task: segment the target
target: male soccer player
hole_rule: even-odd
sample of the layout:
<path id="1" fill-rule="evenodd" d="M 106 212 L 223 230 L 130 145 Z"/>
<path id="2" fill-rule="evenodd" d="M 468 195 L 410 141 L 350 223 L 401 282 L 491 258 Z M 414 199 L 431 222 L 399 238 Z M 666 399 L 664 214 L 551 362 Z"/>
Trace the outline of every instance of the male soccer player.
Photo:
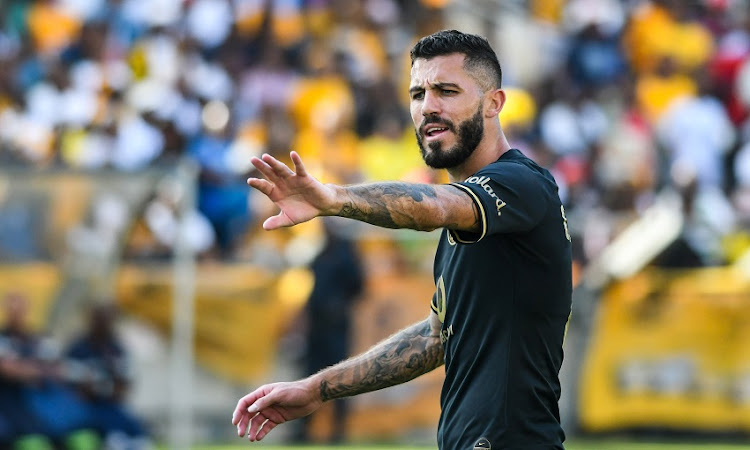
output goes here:
<path id="1" fill-rule="evenodd" d="M 571 250 L 565 215 L 552 175 L 508 144 L 497 117 L 505 101 L 499 61 L 486 39 L 450 29 L 424 37 L 411 50 L 410 110 L 423 158 L 430 167 L 447 169 L 450 184 L 435 185 L 388 182 L 346 186 L 323 184 L 307 173 L 299 155 L 292 151 L 293 170 L 267 154 L 251 160 L 265 179 L 251 178 L 247 182 L 273 200 L 281 212 L 263 222 L 266 230 L 295 225 L 318 216 L 338 215 L 389 228 L 443 229 L 434 264 L 435 291 L 428 318 L 395 334 L 361 354 L 298 381 L 264 385 L 240 399 L 232 417 L 240 435 L 259 441 L 279 424 L 310 414 L 328 400 L 368 392 L 403 383 L 445 364 L 438 435 L 438 447 L 445 450 L 469 449 L 562 449 L 564 437 L 559 416 L 560 385 L 558 375 L 563 357 L 562 344 L 571 306 Z"/>

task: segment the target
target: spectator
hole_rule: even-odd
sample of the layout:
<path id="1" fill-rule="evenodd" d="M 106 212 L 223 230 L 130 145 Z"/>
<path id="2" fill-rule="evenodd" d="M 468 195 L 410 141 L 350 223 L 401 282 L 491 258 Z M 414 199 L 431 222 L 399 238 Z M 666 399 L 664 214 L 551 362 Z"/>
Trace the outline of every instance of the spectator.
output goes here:
<path id="1" fill-rule="evenodd" d="M 192 2 L 186 15 L 187 27 L 188 32 L 192 38 L 197 40 L 204 48 L 214 49 L 221 45 L 227 38 L 231 31 L 233 18 L 231 6 L 229 0 L 196 0 L 198 1 Z"/>
<path id="2" fill-rule="evenodd" d="M 0 335 L 0 447 L 9 447 L 14 443 L 18 443 L 24 440 L 39 442 L 40 447 L 44 445 L 50 445 L 43 435 L 43 431 L 33 418 L 23 395 L 22 384 L 30 379 L 41 377 L 40 372 L 37 367 L 27 363 L 21 356 L 25 342 L 29 340 L 26 334 L 24 322 L 26 305 L 24 299 L 16 294 L 10 294 L 4 299 L 5 325 Z"/>
<path id="3" fill-rule="evenodd" d="M 539 119 L 539 129 L 541 137 L 546 146 L 555 154 L 559 156 L 574 156 L 587 159 L 592 146 L 598 143 L 608 131 L 608 120 L 601 106 L 591 98 L 585 90 L 575 86 L 569 79 L 563 79 L 557 82 L 558 97 L 541 111 Z"/>
<path id="4" fill-rule="evenodd" d="M 171 179 L 164 179 L 157 187 L 157 191 L 154 197 L 146 206 L 144 214 L 145 224 L 153 236 L 155 247 L 146 253 L 151 257 L 173 257 L 177 240 L 181 237 L 185 240 L 185 244 L 191 252 L 199 256 L 206 256 L 214 249 L 215 241 L 215 233 L 208 219 L 196 210 L 192 209 L 184 212 L 185 216 L 181 217 L 180 204 L 184 196 L 183 188 L 178 181 Z M 179 235 L 182 229 L 182 236 Z"/>
<path id="5" fill-rule="evenodd" d="M 685 220 L 679 237 L 654 260 L 655 265 L 663 267 L 676 267 L 680 268 L 714 266 L 726 263 L 726 257 L 723 253 L 722 240 L 734 230 L 736 218 L 729 201 L 721 189 L 713 185 L 700 184 L 698 168 L 687 161 L 678 161 L 672 165 L 671 175 L 681 197 L 683 214 Z"/>
<path id="6" fill-rule="evenodd" d="M 44 449 L 51 448 L 52 444 L 63 445 L 72 450 L 94 449 L 97 444 L 88 431 L 84 406 L 76 395 L 62 383 L 60 360 L 54 344 L 31 331 L 28 322 L 28 302 L 21 294 L 8 294 L 4 301 L 6 324 L 0 334 L 0 412 L 4 422 L 0 428 L 5 433 L 0 436 L 0 441 Z"/>
<path id="7" fill-rule="evenodd" d="M 674 101 L 664 113 L 657 124 L 658 141 L 666 150 L 671 165 L 678 161 L 689 164 L 697 170 L 698 184 L 722 187 L 725 178 L 724 173 L 724 158 L 735 143 L 735 130 L 724 107 L 715 94 L 706 73 L 696 79 L 699 92 L 694 96 L 686 96 Z"/>
<path id="8" fill-rule="evenodd" d="M 249 204 L 248 188 L 245 182 L 245 165 L 234 166 L 230 157 L 232 151 L 233 137 L 230 121 L 230 113 L 225 102 L 212 101 L 204 107 L 204 130 L 189 143 L 187 152 L 200 166 L 198 193 L 198 209 L 211 223 L 215 231 L 218 250 L 223 257 L 230 257 L 240 243 L 249 226 L 252 211 Z"/>
<path id="9" fill-rule="evenodd" d="M 596 1 L 582 0 L 572 0 L 567 4 L 564 12 L 566 27 L 571 35 L 570 50 L 568 56 L 568 69 L 574 81 L 580 86 L 600 87 L 615 81 L 621 76 L 626 67 L 624 56 L 621 49 L 620 34 L 624 21 L 624 15 L 623 6 L 615 0 L 600 0 Z"/>
<path id="10" fill-rule="evenodd" d="M 125 407 L 125 398 L 130 381 L 129 366 L 126 353 L 115 332 L 116 311 L 110 304 L 96 305 L 90 311 L 88 329 L 72 343 L 66 354 L 70 367 L 69 377 L 84 398 L 89 421 L 102 438 L 107 450 L 139 450 L 151 448 L 151 442 L 144 425 Z"/>
<path id="11" fill-rule="evenodd" d="M 669 57 L 664 57 L 659 60 L 656 70 L 652 73 L 638 78 L 636 82 L 636 97 L 639 107 L 643 112 L 652 125 L 657 123 L 661 117 L 675 101 L 684 97 L 696 95 L 697 87 L 695 80 L 688 75 L 679 71 L 675 60 Z"/>
<path id="12" fill-rule="evenodd" d="M 694 19 L 695 10 L 700 6 L 696 3 L 671 0 L 656 0 L 640 3 L 633 11 L 623 39 L 632 69 L 639 75 L 651 73 L 660 65 L 662 60 L 666 58 L 672 61 L 676 69 L 681 72 L 687 72 L 706 63 L 714 47 L 712 37 L 708 29 Z"/>

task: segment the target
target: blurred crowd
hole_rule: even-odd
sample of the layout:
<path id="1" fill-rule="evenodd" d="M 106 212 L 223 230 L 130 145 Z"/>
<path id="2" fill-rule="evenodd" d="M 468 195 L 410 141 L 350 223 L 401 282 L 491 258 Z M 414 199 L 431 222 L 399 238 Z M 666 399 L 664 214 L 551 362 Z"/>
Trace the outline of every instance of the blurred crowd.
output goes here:
<path id="1" fill-rule="evenodd" d="M 750 2 L 746 0 L 535 0 L 504 2 L 448 0 L 6 0 L 0 6 L 0 164 L 43 168 L 64 167 L 87 171 L 111 170 L 136 172 L 151 167 L 168 166 L 187 156 L 200 166 L 198 206 L 191 219 L 194 250 L 230 257 L 237 254 L 268 205 L 252 195 L 245 183 L 252 156 L 267 152 L 285 159 L 290 149 L 299 151 L 311 171 L 326 181 L 349 182 L 384 179 L 440 182 L 444 176 L 423 167 L 408 114 L 408 49 L 421 35 L 467 23 L 481 24 L 474 32 L 488 36 L 500 55 L 508 98 L 500 120 L 514 145 L 553 171 L 559 183 L 576 243 L 576 259 L 583 266 L 668 188 L 680 193 L 686 222 L 679 247 L 661 261 L 666 265 L 706 265 L 727 263 L 747 249 L 747 239 L 740 239 L 750 221 Z M 144 223 L 158 241 L 170 246 L 174 241 L 174 190 L 165 184 L 144 211 Z"/>
<path id="2" fill-rule="evenodd" d="M 29 319 L 30 302 L 21 293 L 10 293 L 1 299 L 4 322 L 0 328 L 0 447 L 24 450 L 93 450 L 97 449 L 120 450 L 145 450 L 153 447 L 146 428 L 125 406 L 125 396 L 131 379 L 126 354 L 115 330 L 116 312 L 110 304 L 94 305 L 89 312 L 89 324 L 62 349 L 59 341 L 43 336 L 33 328 Z"/>

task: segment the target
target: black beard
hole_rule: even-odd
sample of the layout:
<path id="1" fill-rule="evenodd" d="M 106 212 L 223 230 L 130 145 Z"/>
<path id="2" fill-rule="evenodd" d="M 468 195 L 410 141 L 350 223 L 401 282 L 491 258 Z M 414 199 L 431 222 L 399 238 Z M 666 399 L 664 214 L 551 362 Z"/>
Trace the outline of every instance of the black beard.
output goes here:
<path id="1" fill-rule="evenodd" d="M 415 132 L 420 151 L 423 159 L 428 166 L 437 169 L 451 168 L 459 166 L 469 158 L 477 148 L 483 137 L 484 128 L 483 123 L 482 107 L 481 104 L 475 115 L 471 118 L 461 123 L 458 128 L 456 145 L 444 151 L 440 142 L 433 142 L 429 144 L 430 153 L 426 152 L 420 130 L 427 124 L 434 123 L 444 125 L 450 130 L 455 130 L 454 124 L 450 121 L 437 118 L 426 118 L 422 125 Z"/>

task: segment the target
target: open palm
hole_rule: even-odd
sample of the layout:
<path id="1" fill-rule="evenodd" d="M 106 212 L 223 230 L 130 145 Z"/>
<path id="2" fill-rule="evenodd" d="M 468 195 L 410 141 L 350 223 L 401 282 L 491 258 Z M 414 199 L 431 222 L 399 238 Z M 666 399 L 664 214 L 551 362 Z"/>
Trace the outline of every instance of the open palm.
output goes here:
<path id="1" fill-rule="evenodd" d="M 268 154 L 264 154 L 261 158 L 252 157 L 251 162 L 265 178 L 249 178 L 247 183 L 264 194 L 279 207 L 280 211 L 278 215 L 268 218 L 262 226 L 267 230 L 292 226 L 310 220 L 315 217 L 332 213 L 331 208 L 334 204 L 335 192 L 333 188 L 323 184 L 307 173 L 300 157 L 296 152 L 291 152 L 290 156 L 294 164 L 294 171 L 284 164 Z"/>

